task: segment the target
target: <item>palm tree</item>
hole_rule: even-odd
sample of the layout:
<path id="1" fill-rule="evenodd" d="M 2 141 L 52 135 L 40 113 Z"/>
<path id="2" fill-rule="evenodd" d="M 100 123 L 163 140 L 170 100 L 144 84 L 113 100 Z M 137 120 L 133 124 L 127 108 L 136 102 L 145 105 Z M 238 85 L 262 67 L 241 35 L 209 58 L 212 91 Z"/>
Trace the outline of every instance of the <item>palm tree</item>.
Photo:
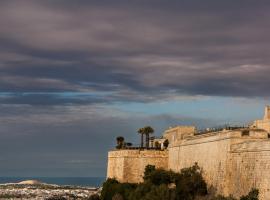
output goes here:
<path id="1" fill-rule="evenodd" d="M 145 147 L 144 146 L 144 136 L 143 138 L 144 132 L 144 128 L 140 128 L 140 130 L 139 128 L 137 132 L 141 135 L 141 148 Z"/>
<path id="2" fill-rule="evenodd" d="M 117 144 L 116 148 L 119 149 L 120 149 L 124 147 L 124 137 L 120 136 L 119 136 L 115 139 L 117 140 Z"/>
<path id="3" fill-rule="evenodd" d="M 154 129 L 150 126 L 147 126 L 142 129 L 144 129 L 144 133 L 146 136 L 146 148 L 149 148 L 149 135 L 154 133 Z"/>

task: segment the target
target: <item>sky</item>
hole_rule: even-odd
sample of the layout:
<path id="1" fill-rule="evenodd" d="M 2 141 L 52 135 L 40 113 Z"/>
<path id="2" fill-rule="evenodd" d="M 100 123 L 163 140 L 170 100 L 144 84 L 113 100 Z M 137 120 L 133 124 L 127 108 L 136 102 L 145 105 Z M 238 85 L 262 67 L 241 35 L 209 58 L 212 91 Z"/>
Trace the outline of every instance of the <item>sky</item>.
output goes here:
<path id="1" fill-rule="evenodd" d="M 270 103 L 269 87 L 270 83 L 270 20 L 270 1 L 238 0 L 206 0 L 202 1 L 190 0 L 106 0 L 23 0 L 0 0 L 0 7 L 0 176 L 46 176 L 50 177 L 69 176 L 106 176 L 107 151 L 115 147 L 115 137 L 122 135 L 128 141 L 136 145 L 140 139 L 136 132 L 138 128 L 149 125 L 155 129 L 155 135 L 160 136 L 164 130 L 171 126 L 180 125 L 195 125 L 200 129 L 228 124 L 243 125 L 263 117 L 264 106 Z"/>

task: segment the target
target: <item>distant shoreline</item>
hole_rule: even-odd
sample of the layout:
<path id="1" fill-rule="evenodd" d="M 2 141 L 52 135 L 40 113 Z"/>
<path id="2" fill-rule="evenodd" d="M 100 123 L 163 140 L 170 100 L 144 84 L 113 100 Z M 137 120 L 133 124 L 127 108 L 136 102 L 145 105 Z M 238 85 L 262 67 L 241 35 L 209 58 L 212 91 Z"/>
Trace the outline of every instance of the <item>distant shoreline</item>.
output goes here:
<path id="1" fill-rule="evenodd" d="M 104 182 L 106 178 L 104 177 L 0 177 L 0 185 L 7 184 L 17 184 L 23 181 L 28 180 L 35 180 L 41 183 L 47 184 L 50 185 L 69 186 L 80 187 L 91 187 L 96 188 L 101 187 L 102 183 Z"/>
<path id="2" fill-rule="evenodd" d="M 0 199 L 29 199 L 42 200 L 51 198 L 78 199 L 85 200 L 90 198 L 94 194 L 99 193 L 100 189 L 99 187 L 91 186 L 62 185 L 50 184 L 42 182 L 38 180 L 24 180 L 24 181 L 13 183 L 6 183 L 0 184 Z"/>

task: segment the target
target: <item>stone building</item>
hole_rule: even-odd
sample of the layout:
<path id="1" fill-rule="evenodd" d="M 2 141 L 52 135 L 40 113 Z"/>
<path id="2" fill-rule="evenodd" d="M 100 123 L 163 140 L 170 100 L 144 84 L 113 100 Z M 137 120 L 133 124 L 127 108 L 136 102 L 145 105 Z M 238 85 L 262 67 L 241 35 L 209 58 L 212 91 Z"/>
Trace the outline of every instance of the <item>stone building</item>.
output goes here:
<path id="1" fill-rule="evenodd" d="M 163 137 L 169 140 L 169 148 L 166 150 L 114 150 L 109 152 L 108 157 L 108 166 L 107 177 L 114 177 L 122 182 L 141 182 L 145 166 L 149 164 L 154 165 L 158 168 L 170 169 L 174 171 L 178 172 L 183 168 L 192 166 L 196 161 L 203 170 L 203 175 L 209 187 L 214 188 L 218 193 L 226 195 L 232 194 L 236 197 L 247 194 L 250 189 L 254 187 L 260 189 L 260 199 L 265 200 L 270 199 L 270 141 L 269 137 L 270 129 L 270 108 L 268 105 L 265 110 L 265 117 L 261 120 L 257 120 L 250 126 L 245 128 L 229 129 L 225 129 L 218 131 L 212 131 L 202 134 L 197 132 L 195 127 L 189 126 L 179 126 L 170 128 L 164 132 Z"/>
<path id="2" fill-rule="evenodd" d="M 269 132 L 270 132 L 270 106 L 266 106 L 265 109 L 265 114 L 263 119 L 261 120 L 256 120 L 253 125 L 253 127 L 255 127 L 266 130 Z"/>

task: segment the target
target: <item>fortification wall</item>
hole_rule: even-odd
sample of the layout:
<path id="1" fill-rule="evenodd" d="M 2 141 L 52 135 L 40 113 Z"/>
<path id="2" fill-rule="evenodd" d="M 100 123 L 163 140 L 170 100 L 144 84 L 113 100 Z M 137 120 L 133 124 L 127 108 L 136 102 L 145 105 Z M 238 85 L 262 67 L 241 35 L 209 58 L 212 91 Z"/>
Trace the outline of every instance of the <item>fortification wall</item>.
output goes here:
<path id="1" fill-rule="evenodd" d="M 244 129 L 242 130 L 226 131 L 190 136 L 182 140 L 177 140 L 169 145 L 168 151 L 146 150 L 118 150 L 110 151 L 108 155 L 108 167 L 107 176 L 111 178 L 115 178 L 122 182 L 126 182 L 137 183 L 142 181 L 144 172 L 145 166 L 149 165 L 154 165 L 158 168 L 171 169 L 178 172 L 183 168 L 190 167 L 196 162 L 203 170 L 203 175 L 208 185 L 216 190 L 217 193 L 227 195 L 232 194 L 236 197 L 246 194 L 254 187 L 260 189 L 260 200 L 270 200 L 270 141 L 268 138 L 268 132 L 258 129 Z"/>
<path id="2" fill-rule="evenodd" d="M 179 172 L 183 168 L 189 167 L 193 165 L 196 161 L 203 170 L 203 175 L 205 179 L 209 186 L 213 186 L 213 188 L 217 189 L 217 193 L 229 194 L 228 187 L 227 188 L 228 183 L 226 179 L 228 157 L 228 153 L 232 142 L 232 135 L 225 133 L 224 134 L 206 135 L 198 136 L 192 139 L 183 141 L 182 143 L 175 144 L 169 148 L 169 169 Z"/>
<path id="3" fill-rule="evenodd" d="M 163 137 L 169 140 L 170 143 L 181 140 L 185 137 L 189 135 L 194 135 L 194 134 L 196 130 L 197 129 L 193 126 L 177 126 L 175 127 L 174 127 L 167 129 L 164 133 Z"/>
<path id="4" fill-rule="evenodd" d="M 263 129 L 269 132 L 270 134 L 270 119 L 264 119 L 262 120 L 256 120 L 253 125 L 254 126 L 258 128 Z"/>
<path id="5" fill-rule="evenodd" d="M 196 161 L 203 170 L 203 175 L 208 185 L 216 190 L 217 193 L 227 195 L 232 194 L 236 197 L 247 194 L 253 187 L 260 189 L 260 199 L 266 200 L 270 200 L 270 142 L 267 138 L 267 132 L 256 130 L 250 130 L 249 136 L 243 136 L 241 131 L 233 131 L 214 133 L 216 135 L 207 134 L 193 137 L 175 144 L 169 148 L 169 169 L 179 172 L 182 168 L 191 167 Z"/>
<path id="6" fill-rule="evenodd" d="M 241 144 L 232 145 L 230 153 L 230 160 L 228 170 L 229 191 L 237 197 L 241 195 L 245 194 L 252 188 L 258 188 L 260 192 L 260 199 L 266 200 L 270 200 L 270 143 L 269 139 L 264 141 L 258 141 L 256 142 L 248 141 Z"/>
<path id="7" fill-rule="evenodd" d="M 123 182 L 137 183 L 143 181 L 143 176 L 146 165 L 154 165 L 158 168 L 168 169 L 168 151 L 164 150 L 165 151 L 151 150 L 115 150 L 108 153 L 108 161 L 107 178 L 116 178 L 118 181 Z"/>

